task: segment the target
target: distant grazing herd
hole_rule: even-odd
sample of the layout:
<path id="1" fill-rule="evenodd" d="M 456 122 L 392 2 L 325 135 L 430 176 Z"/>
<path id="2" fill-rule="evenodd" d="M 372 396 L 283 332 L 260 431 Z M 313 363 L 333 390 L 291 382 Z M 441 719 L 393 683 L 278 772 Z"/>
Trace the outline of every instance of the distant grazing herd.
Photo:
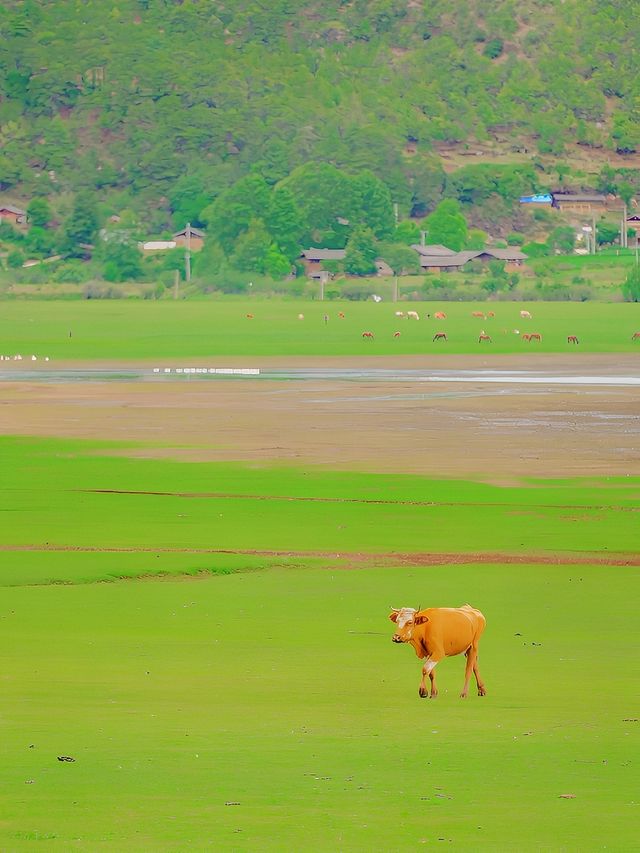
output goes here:
<path id="1" fill-rule="evenodd" d="M 519 336 L 522 341 L 527 343 L 542 342 L 542 334 L 537 332 L 526 332 L 521 334 L 519 329 L 512 329 L 513 334 Z M 414 310 L 402 311 L 398 310 L 394 312 L 397 319 L 420 320 L 420 314 Z M 471 316 L 475 319 L 489 320 L 495 318 L 495 312 L 472 311 Z M 478 335 L 478 343 L 492 343 L 492 337 L 483 328 Z M 447 333 L 443 331 L 436 331 L 431 341 L 448 341 Z M 567 345 L 579 345 L 579 337 L 570 333 L 567 337 Z M 527 310 L 519 310 L 520 318 L 524 320 L 533 320 L 533 315 Z M 362 332 L 362 339 L 375 340 L 375 335 L 371 330 L 366 330 Z M 433 319 L 440 320 L 446 320 L 447 316 L 442 310 L 433 313 Z M 635 331 L 631 337 L 632 341 L 640 340 L 640 331 Z M 401 332 L 396 329 L 393 333 L 393 339 L 401 338 Z M 337 314 L 338 319 L 345 319 L 345 315 L 342 311 Z M 304 321 L 305 315 L 300 313 L 297 318 Z M 324 318 L 325 325 L 328 321 L 329 316 L 325 313 Z M 253 319 L 254 314 L 246 314 L 247 319 Z M 509 334 L 509 330 L 503 329 L 503 334 Z M 426 314 L 426 319 L 430 319 L 432 314 Z"/>
<path id="2" fill-rule="evenodd" d="M 512 333 L 518 336 L 525 342 L 542 342 L 542 334 L 537 332 L 527 332 L 521 334 L 519 329 L 513 329 Z M 414 310 L 402 311 L 398 310 L 394 312 L 397 319 L 420 320 L 420 315 Z M 495 312 L 472 311 L 471 316 L 475 319 L 495 319 Z M 492 343 L 492 337 L 484 329 L 479 332 L 478 343 Z M 448 341 L 446 331 L 436 331 L 431 341 Z M 569 334 L 567 338 L 567 344 L 579 345 L 579 338 L 574 334 Z M 533 315 L 527 310 L 520 310 L 520 319 L 527 320 L 533 320 Z M 442 310 L 433 313 L 433 318 L 437 320 L 446 320 L 447 316 Z M 361 338 L 375 340 L 375 335 L 371 330 L 364 330 Z M 640 340 L 640 331 L 635 331 L 630 338 L 634 341 Z M 401 332 L 396 329 L 393 333 L 393 339 L 401 338 Z M 337 314 L 338 319 L 345 319 L 345 315 L 342 311 Z M 305 315 L 300 313 L 297 318 L 304 321 Z M 246 314 L 247 319 L 253 319 L 254 314 Z M 325 325 L 328 321 L 329 317 L 325 313 L 324 318 Z M 503 334 L 509 334 L 509 330 L 503 329 Z M 426 319 L 430 319 L 432 314 L 426 314 Z"/>

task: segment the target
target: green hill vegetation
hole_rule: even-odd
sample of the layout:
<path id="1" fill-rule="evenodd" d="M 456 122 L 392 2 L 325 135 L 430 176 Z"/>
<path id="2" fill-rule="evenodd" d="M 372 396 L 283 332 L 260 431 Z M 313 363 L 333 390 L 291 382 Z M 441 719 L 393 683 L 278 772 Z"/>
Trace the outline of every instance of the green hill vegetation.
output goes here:
<path id="1" fill-rule="evenodd" d="M 640 81 L 632 61 L 640 49 L 640 33 L 627 2 L 572 0 L 353 0 L 349 2 L 274 0 L 267 4 L 253 0 L 122 0 L 115 5 L 97 0 L 7 0 L 0 9 L 0 194 L 16 206 L 40 201 L 40 210 L 30 210 L 31 231 L 16 235 L 3 224 L 0 236 L 6 264 L 18 269 L 25 259 L 64 254 L 62 269 L 50 268 L 63 281 L 85 280 L 86 274 L 69 256 L 87 261 L 99 227 L 111 229 L 94 274 L 115 281 L 144 276 L 145 266 L 134 246 L 139 239 L 165 238 L 188 222 L 208 229 L 209 239 L 194 271 L 208 278 L 233 269 L 282 278 L 304 246 L 345 247 L 352 242 L 347 272 L 369 273 L 376 253 L 398 258 L 388 246 L 410 242 L 395 235 L 395 221 L 426 217 L 446 198 L 458 202 L 470 226 L 504 239 L 514 232 L 529 240 L 547 239 L 562 221 L 544 221 L 518 208 L 519 194 L 556 188 L 613 192 L 628 200 L 640 192 Z M 146 267 L 169 276 L 180 263 L 168 255 Z"/>

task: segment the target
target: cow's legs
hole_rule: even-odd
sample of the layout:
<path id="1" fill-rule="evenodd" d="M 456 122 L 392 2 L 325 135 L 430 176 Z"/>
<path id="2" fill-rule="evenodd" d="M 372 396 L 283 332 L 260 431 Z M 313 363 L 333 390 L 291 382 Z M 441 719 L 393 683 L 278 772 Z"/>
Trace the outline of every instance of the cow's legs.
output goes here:
<path id="1" fill-rule="evenodd" d="M 435 698 L 438 696 L 438 692 L 436 684 L 435 675 L 435 670 L 432 670 L 429 674 L 430 681 L 431 685 L 431 698 Z"/>
<path id="2" fill-rule="evenodd" d="M 466 698 L 468 694 L 468 690 L 472 671 L 476 670 L 477 650 L 475 647 L 471 646 L 465 653 L 466 661 L 464 686 L 460 696 L 462 698 Z"/>
<path id="3" fill-rule="evenodd" d="M 476 653 L 476 658 L 473 667 L 473 672 L 476 680 L 478 692 L 478 696 L 482 696 L 486 695 L 486 691 L 484 683 L 479 673 L 478 665 L 478 661 L 477 650 Z"/>
<path id="4" fill-rule="evenodd" d="M 432 699 L 437 695 L 437 689 L 435 685 L 435 678 L 434 669 L 438 662 L 438 660 L 428 659 L 422 667 L 422 678 L 420 683 L 419 692 L 420 697 L 424 698 L 429 696 L 426 686 L 426 677 L 429 676 L 432 689 Z"/>

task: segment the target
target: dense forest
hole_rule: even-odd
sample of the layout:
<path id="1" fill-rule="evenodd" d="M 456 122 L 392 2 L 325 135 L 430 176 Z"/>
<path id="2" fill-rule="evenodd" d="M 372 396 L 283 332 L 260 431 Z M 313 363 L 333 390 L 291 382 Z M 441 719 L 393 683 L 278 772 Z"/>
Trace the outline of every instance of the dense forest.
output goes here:
<path id="1" fill-rule="evenodd" d="M 633 63 L 640 52 L 640 33 L 630 0 L 276 0 L 55 0 L 4 0 L 0 13 L 0 192 L 16 204 L 39 198 L 49 206 L 29 253 L 42 254 L 90 239 L 111 214 L 128 213 L 132 232 L 155 236 L 190 222 L 216 234 L 205 255 L 213 268 L 227 261 L 279 275 L 303 245 L 345 246 L 351 237 L 388 241 L 393 237 L 394 203 L 401 219 L 426 216 L 445 198 L 458 202 L 472 224 L 499 234 L 528 229 L 517 210 L 517 195 L 559 184 L 633 194 L 640 188 L 635 152 L 640 150 L 640 78 Z M 443 161 L 443 149 L 473 150 L 491 143 L 500 144 L 503 157 L 452 168 Z M 570 151 L 576 146 L 594 155 L 592 175 L 572 169 Z M 605 151 L 615 158 L 614 167 L 596 156 Z"/>

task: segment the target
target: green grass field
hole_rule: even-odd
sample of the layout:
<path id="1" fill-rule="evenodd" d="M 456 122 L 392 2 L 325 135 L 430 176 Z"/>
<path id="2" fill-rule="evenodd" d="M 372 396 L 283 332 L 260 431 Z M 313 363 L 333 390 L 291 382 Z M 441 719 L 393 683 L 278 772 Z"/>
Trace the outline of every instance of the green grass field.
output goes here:
<path id="1" fill-rule="evenodd" d="M 633 849 L 637 839 L 638 678 L 638 567 L 588 564 L 610 553 L 637 553 L 638 478 L 523 483 L 517 488 L 406 476 L 122 458 L 114 444 L 5 438 L 0 441 L 1 496 L 0 646 L 3 650 L 0 727 L 3 749 L 0 850 L 62 850 L 405 851 L 420 846 L 466 851 L 584 851 Z M 468 601 L 484 611 L 488 622 L 479 660 L 489 695 L 460 700 L 463 659 L 446 660 L 438 666 L 439 699 L 418 699 L 419 664 L 411 649 L 391 644 L 390 607 L 458 605 Z M 505 552 L 581 560 L 583 564 L 499 564 L 420 565 L 374 557 L 387 552 Z M 370 558 L 352 564 L 336 555 L 364 551 Z M 253 549 L 299 552 L 287 555 L 232 553 Z M 98 493 L 98 488 L 139 494 Z"/>
<path id="2" fill-rule="evenodd" d="M 632 333 L 640 330 L 640 304 L 560 303 L 372 303 L 261 301 L 229 301 L 167 302 L 88 301 L 80 302 L 4 302 L 0 311 L 1 355 L 29 357 L 33 354 L 54 360 L 122 359 L 160 360 L 215 357 L 388 355 L 446 353 L 573 352 L 577 349 L 567 344 L 567 335 L 578 335 L 580 352 L 624 352 L 640 350 L 640 341 L 631 342 Z M 526 344 L 514 331 L 537 332 L 543 335 L 542 343 Z M 394 311 L 414 309 L 422 316 L 419 321 L 395 318 Z M 492 335 L 492 343 L 479 346 L 477 337 L 482 329 Z M 496 316 L 485 320 L 472 318 L 472 311 L 494 311 Z M 434 331 L 446 331 L 448 342 L 432 342 Z M 532 312 L 533 320 L 522 320 L 519 312 L 524 308 Z M 433 320 L 435 311 L 445 311 L 447 320 Z M 362 331 L 373 331 L 374 340 L 362 339 Z M 393 338 L 394 331 L 402 331 L 399 338 Z M 346 319 L 338 319 L 341 310 Z"/>

